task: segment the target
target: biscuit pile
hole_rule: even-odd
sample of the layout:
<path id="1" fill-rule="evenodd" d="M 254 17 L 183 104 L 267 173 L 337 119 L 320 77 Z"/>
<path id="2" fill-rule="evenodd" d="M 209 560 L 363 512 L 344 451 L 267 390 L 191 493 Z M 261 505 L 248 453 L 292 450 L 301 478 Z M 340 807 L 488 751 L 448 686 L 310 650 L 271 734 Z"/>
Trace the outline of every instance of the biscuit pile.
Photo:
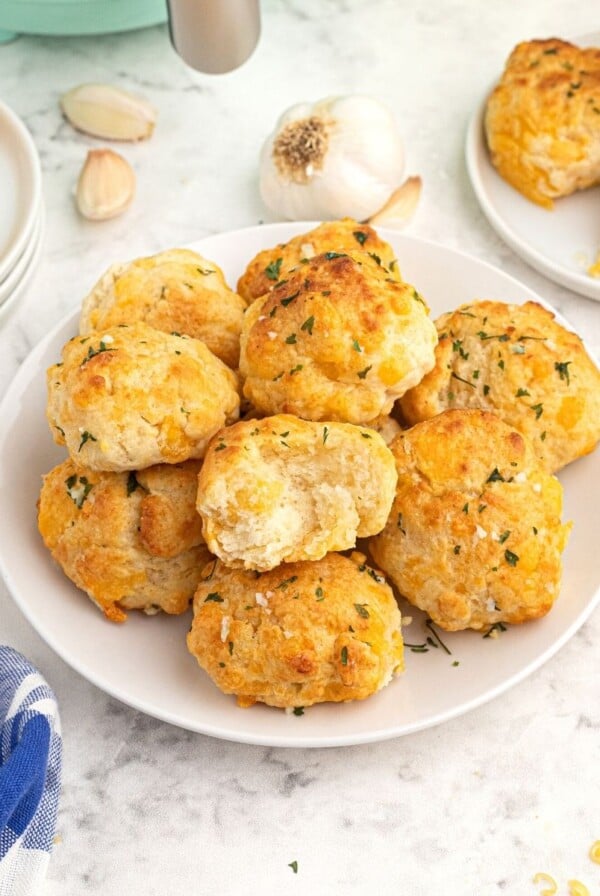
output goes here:
<path id="1" fill-rule="evenodd" d="M 600 375 L 576 336 L 562 329 L 541 306 L 482 302 L 450 312 L 433 324 L 418 289 L 403 281 L 393 251 L 370 227 L 346 219 L 325 224 L 253 258 L 233 293 L 216 264 L 188 250 L 173 250 L 109 269 L 84 302 L 80 334 L 65 344 L 62 361 L 48 370 L 48 419 L 55 441 L 66 446 L 70 457 L 44 477 L 37 518 L 44 542 L 67 576 L 113 621 L 124 621 L 128 609 L 181 614 L 194 605 L 187 647 L 218 686 L 245 707 L 258 702 L 289 709 L 319 702 L 364 699 L 404 669 L 400 613 L 391 587 L 355 548 L 357 537 L 405 598 L 447 631 L 529 621 L 548 612 L 559 591 L 562 553 L 570 527 L 561 523 L 562 490 L 552 471 L 592 449 L 600 437 Z"/>

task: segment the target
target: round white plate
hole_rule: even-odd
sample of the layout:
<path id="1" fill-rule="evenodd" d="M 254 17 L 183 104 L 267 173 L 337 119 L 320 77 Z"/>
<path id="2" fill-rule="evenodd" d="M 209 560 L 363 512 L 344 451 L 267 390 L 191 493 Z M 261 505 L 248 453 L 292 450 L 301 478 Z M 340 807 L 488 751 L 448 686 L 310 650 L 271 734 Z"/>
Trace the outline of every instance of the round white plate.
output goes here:
<path id="1" fill-rule="evenodd" d="M 406 672 L 379 694 L 363 702 L 314 706 L 299 717 L 260 705 L 244 710 L 237 708 L 234 698 L 221 694 L 187 652 L 184 641 L 191 617 L 146 617 L 133 611 L 123 626 L 108 623 L 88 599 L 69 582 L 51 560 L 37 532 L 35 508 L 41 476 L 64 458 L 64 451 L 52 443 L 45 417 L 45 368 L 58 359 L 63 343 L 76 332 L 78 313 L 73 313 L 42 341 L 23 364 L 0 407 L 0 568 L 18 605 L 41 636 L 72 667 L 103 690 L 143 712 L 191 730 L 236 741 L 279 746 L 318 747 L 369 742 L 394 737 L 443 722 L 494 697 L 532 672 L 560 648 L 582 623 L 598 600 L 597 534 L 600 529 L 600 452 L 576 462 L 561 475 L 566 490 L 566 516 L 576 522 L 566 554 L 563 593 L 551 613 L 540 621 L 509 629 L 496 641 L 473 632 L 441 635 L 452 653 L 448 656 L 440 646 L 425 653 L 406 652 Z M 435 316 L 464 302 L 484 297 L 520 303 L 529 300 L 541 301 L 533 292 L 498 269 L 448 248 L 381 230 L 397 251 L 403 275 L 424 294 Z M 234 285 L 247 262 L 261 249 L 275 245 L 312 226 L 308 224 L 276 224 L 210 237 L 191 246 L 223 267 L 228 281 Z M 404 634 L 407 642 L 422 642 L 428 634 L 418 613 L 411 611 L 414 621 Z M 80 283 L 81 294 L 90 285 Z"/>
<path id="2" fill-rule="evenodd" d="M 42 227 L 42 219 L 43 213 L 41 205 L 37 210 L 36 218 L 29 239 L 24 248 L 21 254 L 5 278 L 0 283 L 0 306 L 7 300 L 8 300 L 30 266 L 40 239 Z"/>
<path id="3" fill-rule="evenodd" d="M 549 211 L 528 200 L 502 178 L 491 163 L 484 135 L 483 122 L 485 105 L 490 88 L 480 107 L 475 113 L 468 127 L 466 145 L 466 160 L 469 177 L 479 203 L 490 224 L 507 244 L 529 264 L 553 281 L 592 299 L 600 300 L 600 279 L 591 277 L 586 270 L 595 261 L 600 248 L 600 186 L 575 193 L 555 201 L 554 209 Z M 600 46 L 600 32 L 572 39 L 579 46 Z"/>
<path id="4" fill-rule="evenodd" d="M 41 172 L 39 159 L 34 143 L 26 127 L 10 108 L 0 101 L 0 282 L 6 277 L 21 254 L 32 234 L 41 199 Z"/>
<path id="5" fill-rule="evenodd" d="M 45 209 L 41 202 L 30 242 L 18 262 L 4 282 L 0 284 L 0 322 L 6 320 L 19 301 L 24 295 L 38 267 L 42 250 L 45 227 Z M 18 276 L 14 273 L 19 269 Z"/>

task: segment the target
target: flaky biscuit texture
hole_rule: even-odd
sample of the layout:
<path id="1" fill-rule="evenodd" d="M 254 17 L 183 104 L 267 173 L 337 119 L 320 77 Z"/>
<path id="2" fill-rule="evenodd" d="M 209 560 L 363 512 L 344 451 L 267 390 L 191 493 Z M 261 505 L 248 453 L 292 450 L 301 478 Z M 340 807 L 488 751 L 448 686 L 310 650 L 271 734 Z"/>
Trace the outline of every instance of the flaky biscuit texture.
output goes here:
<path id="1" fill-rule="evenodd" d="M 270 293 L 254 302 L 246 311 L 241 340 L 240 371 L 244 381 L 244 396 L 264 414 L 289 413 L 311 420 L 335 420 L 360 424 L 389 413 L 396 398 L 418 383 L 434 363 L 434 352 L 437 336 L 423 300 L 414 288 L 408 284 L 391 279 L 388 272 L 361 250 L 341 253 L 330 252 L 315 257 L 291 271 Z"/>
<path id="2" fill-rule="evenodd" d="M 600 371 L 587 353 L 579 337 L 556 322 L 551 312 L 534 302 L 512 305 L 488 300 L 461 307 L 438 318 L 436 325 L 439 335 L 434 369 L 414 388 L 402 397 L 399 403 L 404 418 L 410 425 L 432 417 L 448 408 L 469 407 L 493 411 L 528 438 L 540 460 L 549 471 L 555 471 L 579 457 L 592 451 L 600 438 Z"/>
<path id="3" fill-rule="evenodd" d="M 151 256 L 112 266 L 100 279 L 83 302 L 79 331 L 83 336 L 121 324 L 130 324 L 141 321 L 159 330 L 169 333 L 176 332 L 203 341 L 214 354 L 230 367 L 237 368 L 239 360 L 239 339 L 246 302 L 228 287 L 221 269 L 213 262 L 188 249 L 172 249 Z"/>
<path id="4" fill-rule="evenodd" d="M 302 707 L 326 701 L 344 701 L 364 699 L 382 688 L 403 669 L 403 649 L 399 611 L 391 590 L 382 576 L 359 559 L 350 559 L 338 554 L 330 554 L 318 561 L 286 564 L 264 574 L 227 568 L 219 560 L 207 565 L 194 599 L 194 620 L 187 639 L 188 648 L 223 693 L 236 695 L 241 706 L 249 706 L 259 701 L 277 707 Z"/>
<path id="5" fill-rule="evenodd" d="M 501 79 L 489 98 L 485 113 L 485 129 L 492 162 L 504 178 L 529 199 L 547 208 L 552 208 L 554 199 L 600 183 L 600 48 L 582 48 L 558 39 L 522 42 L 513 50 Z"/>
<path id="6" fill-rule="evenodd" d="M 141 469 L 161 462 L 177 463 L 190 458 L 201 458 L 211 437 L 224 425 L 238 418 L 239 404 L 236 375 L 199 340 L 160 332 L 143 323 L 115 327 L 71 339 L 63 348 L 62 362 L 48 369 L 48 419 L 55 441 L 66 446 L 76 462 L 97 470 L 123 471 Z"/>
<path id="7" fill-rule="evenodd" d="M 328 251 L 343 252 L 361 249 L 375 259 L 386 269 L 388 276 L 394 279 L 400 279 L 400 273 L 394 251 L 388 243 L 380 238 L 375 230 L 368 225 L 359 223 L 352 218 L 345 218 L 337 221 L 325 222 L 313 229 L 292 239 L 288 242 L 262 251 L 249 263 L 245 272 L 238 282 L 238 293 L 249 302 L 268 293 L 277 283 L 285 278 L 291 269 L 311 258 Z"/>
<path id="8" fill-rule="evenodd" d="M 408 601 L 427 612 L 434 623 L 449 631 L 470 628 L 480 630 L 502 623 L 520 623 L 546 615 L 560 592 L 561 557 L 571 526 L 561 524 L 562 488 L 557 479 L 543 470 L 523 436 L 492 413 L 475 410 L 449 410 L 402 433 L 392 445 L 398 476 L 396 496 L 386 528 L 368 542 L 370 553 Z"/>
<path id="9" fill-rule="evenodd" d="M 320 559 L 328 552 L 353 547 L 357 536 L 365 536 L 380 531 L 385 524 L 393 498 L 396 479 L 393 457 L 383 440 L 375 431 L 346 424 L 307 422 L 289 415 L 276 416 L 242 422 L 221 431 L 210 444 L 199 478 L 197 507 L 204 521 L 203 533 L 210 550 L 230 566 L 261 570 L 271 569 L 283 562 Z"/>
<path id="10" fill-rule="evenodd" d="M 55 561 L 78 588 L 83 589 L 110 621 L 125 621 L 128 609 L 140 609 L 151 615 L 161 610 L 171 614 L 183 613 L 187 608 L 200 578 L 200 572 L 210 557 L 201 534 L 201 521 L 195 509 L 197 478 L 200 462 L 191 461 L 178 465 L 160 465 L 138 472 L 121 473 L 99 472 L 77 465 L 70 458 L 45 475 L 38 505 L 38 526 L 45 544 Z"/>

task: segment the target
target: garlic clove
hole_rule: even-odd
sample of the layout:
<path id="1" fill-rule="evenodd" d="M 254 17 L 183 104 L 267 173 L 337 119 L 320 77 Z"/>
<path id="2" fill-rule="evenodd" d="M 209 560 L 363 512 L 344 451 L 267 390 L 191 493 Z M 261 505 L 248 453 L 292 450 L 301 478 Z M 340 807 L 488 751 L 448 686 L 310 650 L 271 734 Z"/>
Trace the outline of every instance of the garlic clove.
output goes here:
<path id="1" fill-rule="evenodd" d="M 156 110 L 145 100 L 113 86 L 100 84 L 85 84 L 72 89 L 63 96 L 60 102 L 63 113 L 69 122 L 77 129 L 87 134 L 104 139 L 134 141 L 149 138 L 153 132 L 156 120 Z"/>
<path id="2" fill-rule="evenodd" d="M 393 229 L 402 229 L 410 220 L 414 214 L 420 198 L 422 186 L 422 180 L 418 175 L 407 179 L 399 188 L 395 190 L 382 208 L 368 219 L 368 223 L 375 226 L 383 226 Z"/>
<path id="3" fill-rule="evenodd" d="M 135 175 L 129 163 L 119 154 L 109 149 L 89 150 L 79 177 L 76 190 L 76 204 L 82 216 L 90 220 L 104 220 L 117 216 L 127 208 L 132 200 L 135 192 Z"/>

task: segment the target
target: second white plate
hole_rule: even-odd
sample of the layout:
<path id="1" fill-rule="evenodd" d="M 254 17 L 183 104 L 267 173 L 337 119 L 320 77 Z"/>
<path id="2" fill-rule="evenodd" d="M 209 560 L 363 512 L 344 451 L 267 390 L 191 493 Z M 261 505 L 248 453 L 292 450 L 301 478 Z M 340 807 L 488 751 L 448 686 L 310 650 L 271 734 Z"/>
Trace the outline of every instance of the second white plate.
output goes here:
<path id="1" fill-rule="evenodd" d="M 235 741 L 280 746 L 319 747 L 370 742 L 403 735 L 447 720 L 493 698 L 529 674 L 557 651 L 583 622 L 598 600 L 597 534 L 600 529 L 600 452 L 578 461 L 560 474 L 565 488 L 565 516 L 576 523 L 566 553 L 562 593 L 551 613 L 537 622 L 511 628 L 495 641 L 473 631 L 443 635 L 452 656 L 439 647 L 426 653 L 406 652 L 406 672 L 381 692 L 363 702 L 314 706 L 299 717 L 259 705 L 242 711 L 233 699 L 219 692 L 186 649 L 185 638 L 191 615 L 146 617 L 133 611 L 123 626 L 108 623 L 88 599 L 55 567 L 37 532 L 35 507 L 43 475 L 64 458 L 64 451 L 53 444 L 45 417 L 46 394 L 45 369 L 59 358 L 62 344 L 77 331 L 78 312 L 74 312 L 41 342 L 24 363 L 0 407 L 0 567 L 13 596 L 35 629 L 68 664 L 104 691 L 143 712 L 191 730 Z M 417 286 L 430 304 L 433 317 L 462 303 L 484 297 L 519 303 L 529 300 L 541 301 L 531 290 L 499 270 L 469 256 L 429 242 L 381 231 L 397 252 L 404 277 Z M 199 241 L 191 247 L 221 265 L 232 286 L 254 254 L 309 229 L 309 224 L 276 224 L 223 234 Z M 411 610 L 415 622 L 404 632 L 407 642 L 422 642 L 429 633 L 422 625 L 422 615 Z M 82 295 L 91 284 L 79 284 Z"/>
<path id="2" fill-rule="evenodd" d="M 468 127 L 466 143 L 466 160 L 469 177 L 479 203 L 490 224 L 504 241 L 529 264 L 555 282 L 589 298 L 600 300 L 600 278 L 592 278 L 586 270 L 595 261 L 600 248 L 600 187 L 581 191 L 556 201 L 553 211 L 549 211 L 528 200 L 502 178 L 491 163 L 484 135 L 483 122 L 487 94 L 480 107 L 475 113 Z M 600 46 L 600 31 L 573 40 L 578 46 Z"/>

